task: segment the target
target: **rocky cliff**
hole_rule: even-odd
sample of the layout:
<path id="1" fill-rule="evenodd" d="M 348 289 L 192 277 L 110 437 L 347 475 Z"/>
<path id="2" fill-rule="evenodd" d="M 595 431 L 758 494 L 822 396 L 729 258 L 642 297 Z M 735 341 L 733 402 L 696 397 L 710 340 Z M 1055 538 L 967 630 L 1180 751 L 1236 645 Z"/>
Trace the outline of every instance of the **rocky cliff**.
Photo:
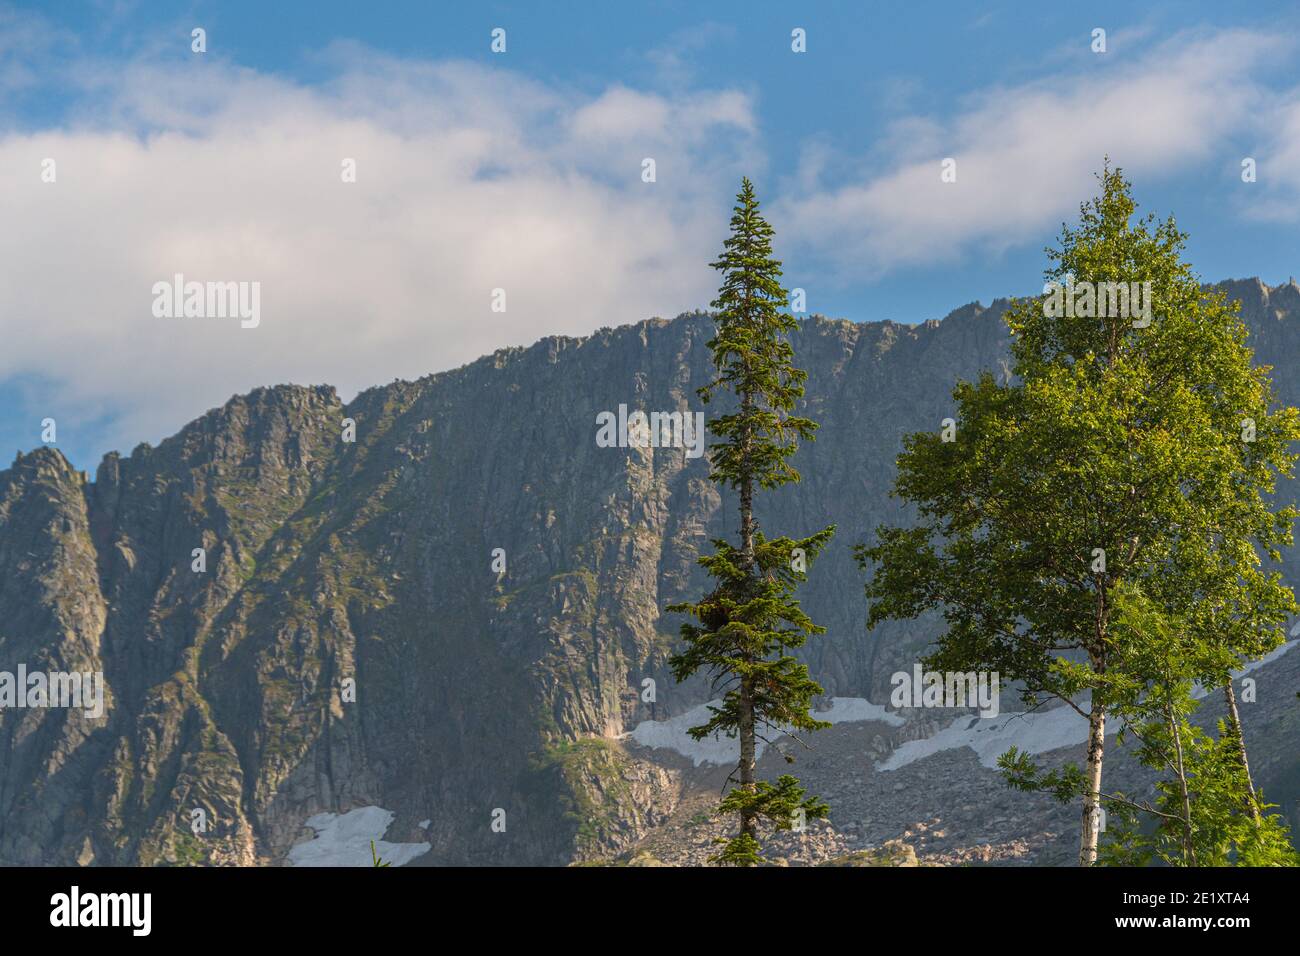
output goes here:
<path id="1" fill-rule="evenodd" d="M 649 411 L 702 410 L 694 390 L 707 379 L 709 317 L 698 313 L 501 351 L 455 371 L 367 390 L 345 406 L 331 388 L 281 386 L 234 398 L 159 445 L 105 458 L 90 482 L 51 447 L 20 455 L 0 476 L 0 670 L 101 671 L 108 688 L 103 716 L 56 708 L 0 710 L 0 864 L 281 863 L 312 815 L 374 805 L 394 811 L 393 835 L 430 844 L 424 863 L 559 864 L 619 854 L 661 825 L 689 797 L 684 771 L 630 751 L 619 738 L 641 721 L 678 714 L 708 697 L 701 684 L 675 685 L 665 666 L 677 629 L 661 608 L 701 588 L 696 552 L 711 537 L 735 533 L 735 505 L 708 481 L 705 461 L 671 447 L 597 447 L 596 414 L 624 405 Z M 759 522 L 778 533 L 804 534 L 834 522 L 838 536 L 802 593 L 804 605 L 829 634 L 810 643 L 806 660 L 828 694 L 882 699 L 891 672 L 909 666 L 929 638 L 925 622 L 865 634 L 862 580 L 850 552 L 877 524 L 901 517 L 888 493 L 902 434 L 936 427 L 950 412 L 952 383 L 988 367 L 1006 373 L 1006 335 L 997 304 L 970 305 L 922 326 L 807 319 L 793 339 L 798 363 L 810 373 L 803 411 L 821 423 L 818 439 L 795 457 L 804 483 L 763 497 Z M 1242 304 L 1259 362 L 1271 365 L 1281 398 L 1300 405 L 1300 289 L 1248 280 L 1226 284 Z M 1300 787 L 1300 761 L 1263 753 L 1259 763 Z M 1300 552 L 1291 552 L 1286 574 L 1300 585 Z M 642 699 L 646 679 L 656 682 L 653 703 Z"/>

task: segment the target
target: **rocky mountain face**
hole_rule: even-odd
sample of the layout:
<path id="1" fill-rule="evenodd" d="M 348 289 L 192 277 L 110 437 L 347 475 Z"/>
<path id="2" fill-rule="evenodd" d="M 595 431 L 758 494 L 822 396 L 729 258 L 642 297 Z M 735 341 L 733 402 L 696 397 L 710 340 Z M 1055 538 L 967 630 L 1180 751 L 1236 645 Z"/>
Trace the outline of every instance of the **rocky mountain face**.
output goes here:
<path id="1" fill-rule="evenodd" d="M 707 463 L 673 447 L 598 447 L 596 419 L 601 411 L 703 411 L 694 390 L 708 380 L 709 316 L 694 314 L 502 351 L 455 371 L 372 389 L 345 405 L 329 387 L 276 386 L 233 399 L 160 444 L 104 458 L 91 482 L 49 446 L 20 456 L 0 476 L 0 670 L 102 672 L 107 687 L 102 717 L 67 708 L 0 709 L 0 864 L 282 863 L 312 815 L 378 805 L 396 814 L 387 837 L 429 843 L 425 864 L 557 864 L 625 856 L 671 833 L 712 778 L 683 761 L 620 739 L 642 721 L 672 717 L 710 697 L 703 683 L 674 684 L 666 665 L 678 627 L 662 607 L 699 592 L 704 580 L 694 560 L 709 538 L 736 533 L 735 502 L 707 480 Z M 776 533 L 804 534 L 834 523 L 838 534 L 802 592 L 804 607 L 829 633 L 809 643 L 806 660 L 828 695 L 886 700 L 890 673 L 910 667 L 934 632 L 925 621 L 864 632 L 863 578 L 850 553 L 878 524 L 905 518 L 888 495 L 903 434 L 940 427 L 955 379 L 1008 368 L 1000 301 L 917 326 L 808 319 L 793 338 L 798 364 L 810 372 L 803 412 L 822 423 L 818 439 L 795 456 L 803 484 L 762 496 L 759 523 Z M 1242 305 L 1259 363 L 1272 365 L 1281 399 L 1300 405 L 1300 287 L 1227 282 Z M 882 737 L 833 729 L 835 743 L 808 767 L 850 804 L 870 789 L 869 768 L 843 777 L 847 764 L 936 729 L 913 722 Z M 826 853 L 881 843 L 932 809 L 923 760 L 904 789 L 882 779 L 874 828 L 831 816 L 857 838 Z M 1294 747 L 1300 700 L 1272 703 L 1257 750 L 1264 786 L 1300 791 L 1300 758 Z M 943 813 L 968 813 L 972 830 L 990 829 L 978 795 L 954 794 Z M 1285 573 L 1300 585 L 1300 551 L 1290 552 Z"/>

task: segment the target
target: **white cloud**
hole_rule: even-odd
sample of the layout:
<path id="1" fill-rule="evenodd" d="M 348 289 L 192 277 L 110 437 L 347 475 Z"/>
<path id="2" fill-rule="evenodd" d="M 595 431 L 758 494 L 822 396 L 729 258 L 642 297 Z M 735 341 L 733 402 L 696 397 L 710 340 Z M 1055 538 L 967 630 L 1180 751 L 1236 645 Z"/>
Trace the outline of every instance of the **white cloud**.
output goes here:
<path id="1" fill-rule="evenodd" d="M 75 46 L 75 39 L 65 31 L 57 30 L 41 18 L 31 16 L 0 6 L 0 92 L 7 96 L 0 100 L 0 117 L 6 112 L 8 94 L 35 88 L 43 81 L 38 65 L 53 56 L 64 55 Z"/>
<path id="2" fill-rule="evenodd" d="M 712 48 L 735 42 L 737 32 L 734 25 L 709 21 L 678 30 L 659 45 L 641 53 L 640 57 L 650 64 L 659 83 L 675 89 L 687 86 L 694 80 L 700 59 L 709 55 Z"/>
<path id="3" fill-rule="evenodd" d="M 345 396 L 374 383 L 450 368 L 498 348 L 699 307 L 715 293 L 714 259 L 740 175 L 757 176 L 785 258 L 803 277 L 862 282 L 908 267 L 937 265 L 1037 241 L 1074 213 L 1105 153 L 1137 179 L 1166 179 L 1211 165 L 1235 180 L 1241 155 L 1258 154 L 1261 182 L 1235 202 L 1242 215 L 1259 219 L 1300 218 L 1300 99 L 1260 85 L 1256 71 L 1287 60 L 1287 40 L 1239 30 L 1182 34 L 1155 45 L 1138 30 L 1114 35 L 1105 60 L 1080 45 L 1043 51 L 1037 79 L 958 97 L 948 117 L 899 112 L 864 155 L 845 155 L 830 134 L 809 139 L 779 198 L 761 187 L 765 165 L 753 98 L 741 90 L 692 88 L 684 63 L 717 28 L 679 37 L 649 59 L 667 59 L 672 81 L 649 91 L 617 83 L 593 93 L 531 80 L 498 63 L 397 60 L 345 41 L 318 53 L 310 65 L 327 79 L 309 86 L 205 56 L 166 61 L 156 48 L 128 63 L 88 59 L 74 37 L 0 13 L 0 87 L 30 92 L 33 77 L 54 77 L 71 104 L 57 128 L 24 130 L 0 99 L 0 205 L 6 220 L 0 234 L 0 384 L 35 395 L 47 387 L 85 411 L 80 420 L 117 448 L 159 438 L 236 392 L 283 381 L 336 384 Z M 153 318 L 151 286 L 179 272 L 191 279 L 261 282 L 262 323 L 242 330 L 237 321 Z M 957 158 L 958 183 L 940 183 L 939 160 Z M 40 182 L 40 162 L 50 156 L 58 163 L 58 183 Z M 357 159 L 358 183 L 340 182 L 342 158 Z M 506 288 L 507 313 L 489 311 L 491 291 Z M 645 157 L 655 158 L 657 183 L 640 181 Z"/>
<path id="4" fill-rule="evenodd" d="M 1300 222 L 1300 95 L 1293 94 L 1279 102 L 1268 115 L 1265 135 L 1261 136 L 1258 143 L 1240 151 L 1242 155 L 1231 157 L 1232 172 L 1239 177 L 1241 160 L 1248 157 L 1256 160 L 1256 182 L 1245 187 L 1246 200 L 1241 204 L 1246 218 L 1257 221 L 1291 223 Z"/>
<path id="5" fill-rule="evenodd" d="M 708 301 L 716 281 L 710 268 L 740 176 L 760 164 L 750 101 L 734 91 L 652 94 L 615 86 L 594 97 L 534 82 L 505 69 L 460 62 L 399 62 L 343 44 L 327 52 L 334 79 L 310 88 L 213 59 L 196 58 L 174 66 L 79 64 L 74 79 L 85 91 L 66 128 L 0 134 L 0 206 L 6 213 L 0 237 L 0 382 L 20 376 L 51 381 L 90 418 L 116 416 L 110 436 L 119 447 L 158 438 L 235 392 L 282 381 L 337 384 L 345 396 L 372 384 L 453 367 L 497 348 L 690 309 Z M 176 273 L 191 279 L 261 282 L 261 326 L 242 330 L 237 320 L 153 318 L 151 285 Z M 500 286 L 508 293 L 506 314 L 489 311 L 491 292 Z M 358 183 L 340 182 L 341 160 L 356 158 Z M 41 159 L 57 160 L 57 183 L 40 182 Z M 657 183 L 641 182 L 641 159 L 657 160 Z"/>
<path id="6" fill-rule="evenodd" d="M 1114 44 L 1109 62 L 1085 52 L 1061 58 L 1068 71 L 1021 85 L 986 89 L 961 101 L 951 119 L 905 116 L 884 133 L 884 142 L 894 144 L 876 173 L 782 197 L 772 214 L 779 235 L 823 256 L 827 272 L 870 278 L 899 268 L 953 261 L 975 248 L 993 254 L 1038 237 L 1072 214 L 1081 198 L 1094 193 L 1093 176 L 1107 154 L 1129 174 L 1168 177 L 1181 170 L 1232 153 L 1234 133 L 1259 127 L 1273 95 L 1251 80 L 1259 62 L 1290 55 L 1289 42 L 1239 29 L 1210 34 L 1183 35 L 1144 50 L 1139 33 L 1124 38 L 1133 55 L 1119 58 Z M 940 162 L 948 156 L 957 160 L 957 182 L 940 182 Z"/>

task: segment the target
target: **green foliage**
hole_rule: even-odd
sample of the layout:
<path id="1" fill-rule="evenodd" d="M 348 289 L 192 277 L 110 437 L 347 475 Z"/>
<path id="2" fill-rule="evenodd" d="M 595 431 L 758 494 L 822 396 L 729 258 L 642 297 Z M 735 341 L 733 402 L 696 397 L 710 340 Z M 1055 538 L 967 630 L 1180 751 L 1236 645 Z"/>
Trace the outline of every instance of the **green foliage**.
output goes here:
<path id="1" fill-rule="evenodd" d="M 375 867 L 387 867 L 391 866 L 391 862 L 383 861 L 377 854 L 374 840 L 370 840 L 370 847 L 372 851 L 372 865 Z"/>
<path id="2" fill-rule="evenodd" d="M 1151 719 L 1125 729 L 1141 742 L 1135 753 L 1141 762 L 1164 773 L 1157 782 L 1154 802 L 1120 792 L 1100 794 L 1107 813 L 1107 828 L 1097 856 L 1099 864 L 1117 866 L 1145 866 L 1159 863 L 1175 866 L 1300 866 L 1300 858 L 1290 844 L 1288 827 L 1272 805 L 1258 801 L 1259 821 L 1249 812 L 1248 787 L 1236 742 L 1221 721 L 1214 738 L 1182 714 L 1171 725 L 1167 719 Z M 1028 754 L 1013 748 L 999 758 L 999 767 L 1010 787 L 1027 792 L 1048 793 L 1064 804 L 1080 798 L 1088 788 L 1083 772 L 1074 763 L 1043 772 Z M 1195 707 L 1184 684 L 1175 695 L 1189 713 Z M 1185 804 L 1180 779 L 1186 782 Z"/>
<path id="3" fill-rule="evenodd" d="M 1081 206 L 1078 227 L 1065 227 L 1045 276 L 1051 282 L 1150 282 L 1152 319 L 1145 327 L 1131 315 L 1067 316 L 1036 298 L 1015 301 L 1004 316 L 1012 334 L 1013 379 L 1001 383 L 988 373 L 953 390 L 958 425 L 954 442 L 932 432 L 909 435 L 899 458 L 895 495 L 916 506 L 919 520 L 913 527 L 881 527 L 875 542 L 856 551 L 869 578 L 869 625 L 937 610 L 947 625 L 926 665 L 939 670 L 988 669 L 1024 683 L 1027 704 L 1054 697 L 1071 703 L 1088 691 L 1092 720 L 1136 707 L 1158 675 L 1142 630 L 1117 620 L 1117 597 L 1131 586 L 1166 620 L 1177 620 L 1176 679 L 1221 688 L 1232 670 L 1278 646 L 1298 605 L 1276 569 L 1263 567 L 1291 542 L 1296 510 L 1270 501 L 1277 477 L 1292 474 L 1300 411 L 1276 407 L 1267 367 L 1253 367 L 1238 304 L 1203 289 L 1180 255 L 1186 238 L 1171 220 L 1134 219 L 1136 204 L 1119 169 L 1101 173 L 1101 195 Z M 1091 790 L 1068 770 L 1037 777 L 1023 755 L 1012 752 L 1003 763 L 1011 785 L 1072 795 Z"/>
<path id="4" fill-rule="evenodd" d="M 1300 860 L 1290 843 L 1288 827 L 1279 815 L 1267 812 L 1273 805 L 1260 803 L 1260 820 L 1256 822 L 1242 805 L 1246 784 L 1238 753 L 1221 723 L 1217 739 L 1190 722 L 1178 726 L 1184 750 L 1188 789 L 1186 818 L 1177 779 L 1172 773 L 1158 782 L 1155 804 L 1134 801 L 1121 792 L 1105 800 L 1109 814 L 1106 838 L 1099 850 L 1099 862 L 1106 865 L 1143 866 L 1158 863 L 1174 866 L 1297 866 Z M 1143 762 L 1153 765 L 1172 751 L 1172 732 L 1161 722 L 1143 726 L 1143 743 L 1138 753 Z"/>
<path id="5" fill-rule="evenodd" d="M 711 478 L 743 491 L 748 481 L 769 489 L 800 478 L 787 461 L 801 440 L 812 440 L 817 427 L 810 419 L 789 415 L 804 392 L 805 371 L 792 367 L 793 349 L 785 336 L 798 328 L 795 319 L 784 311 L 788 294 L 780 283 L 781 263 L 772 258 L 772 228 L 761 216 L 752 183 L 745 177 L 731 221 L 732 235 L 724 241 L 724 251 L 712 265 L 725 276 L 717 298 L 713 302 L 717 332 L 708 344 L 717 377 L 698 392 L 706 403 L 722 387 L 740 397 L 740 410 L 710 420 L 709 429 L 724 441 L 710 446 Z"/>
<path id="6" fill-rule="evenodd" d="M 807 797 L 795 776 L 782 774 L 774 784 L 766 781 L 758 781 L 752 790 L 741 788 L 731 790 L 719 805 L 719 813 L 735 813 L 765 820 L 776 830 L 791 830 L 798 824 L 801 813 L 804 821 L 825 817 L 829 811 L 829 805 L 817 797 Z M 757 865 L 762 862 L 761 849 L 756 838 L 743 832 L 735 838 L 718 841 L 724 844 L 723 849 L 710 860 L 726 865 Z"/>
<path id="7" fill-rule="evenodd" d="M 832 526 L 805 538 L 766 538 L 753 519 L 754 487 L 771 488 L 800 479 L 788 461 L 801 440 L 812 440 L 817 424 L 792 415 L 807 374 L 792 366 L 793 350 L 786 337 L 797 325 L 783 310 L 786 294 L 780 283 L 780 263 L 771 257 L 771 228 L 761 216 L 751 182 L 745 178 L 731 222 L 732 233 L 714 266 L 725 275 L 715 306 L 717 335 L 709 342 L 716 378 L 698 392 L 707 403 L 720 388 L 736 393 L 738 409 L 709 421 L 709 428 L 721 441 L 710 446 L 711 479 L 740 491 L 741 544 L 714 540 L 715 551 L 699 559 L 716 584 L 702 600 L 671 605 L 667 610 L 691 616 L 681 627 L 684 648 L 669 660 L 675 679 L 683 681 L 702 670 L 723 694 L 721 706 L 710 706 L 711 720 L 688 731 L 696 740 L 717 734 L 740 739 L 739 783 L 721 802 L 718 812 L 740 817 L 740 833 L 712 860 L 729 865 L 757 865 L 762 858 L 756 829 L 759 821 L 787 830 L 799 811 L 808 819 L 826 815 L 826 804 L 805 794 L 795 778 L 785 774 L 774 784 L 753 779 L 756 743 L 767 732 L 813 731 L 829 725 L 811 717 L 811 701 L 823 690 L 791 653 L 824 629 L 811 622 L 794 595 L 807 570 L 835 532 Z"/>
<path id="8" fill-rule="evenodd" d="M 714 540 L 715 554 L 701 556 L 700 562 L 719 584 L 704 600 L 671 605 L 667 610 L 690 615 L 694 620 L 681 625 L 685 648 L 669 660 L 675 678 L 680 682 L 702 670 L 713 680 L 713 686 L 728 685 L 720 707 L 709 706 L 713 717 L 705 724 L 689 729 L 690 736 L 698 740 L 720 732 L 733 737 L 741 726 L 741 678 L 747 679 L 754 718 L 759 727 L 816 730 L 830 725 L 810 717 L 811 700 L 823 690 L 809 675 L 806 667 L 787 652 L 803 645 L 809 636 L 825 632 L 813 623 L 793 597 L 797 583 L 807 576 L 792 569 L 792 550 L 801 548 L 810 564 L 834 533 L 829 529 L 796 541 L 785 537 L 770 542 L 758 531 L 754 551 L 755 575 L 744 567 L 739 550 L 723 540 Z"/>
<path id="9" fill-rule="evenodd" d="M 1267 814 L 1252 791 L 1242 758 L 1241 741 L 1223 720 L 1217 724 L 1217 738 L 1190 721 L 1199 704 L 1194 694 L 1196 675 L 1206 670 L 1203 657 L 1215 658 L 1223 649 L 1218 643 L 1199 640 L 1182 618 L 1165 616 L 1137 589 L 1127 585 L 1116 593 L 1116 626 L 1124 656 L 1122 671 L 1146 679 L 1130 678 L 1132 686 L 1118 700 L 1114 710 L 1126 721 L 1121 733 L 1138 739 L 1137 759 L 1160 773 L 1154 806 L 1136 803 L 1120 795 L 1114 802 L 1120 826 L 1110 831 L 1107 845 L 1102 848 L 1101 862 L 1135 865 L 1159 861 L 1169 865 L 1294 865 L 1296 858 L 1287 838 L 1287 829 L 1278 817 Z M 1154 830 L 1141 830 L 1136 822 L 1144 814 L 1155 819 Z"/>

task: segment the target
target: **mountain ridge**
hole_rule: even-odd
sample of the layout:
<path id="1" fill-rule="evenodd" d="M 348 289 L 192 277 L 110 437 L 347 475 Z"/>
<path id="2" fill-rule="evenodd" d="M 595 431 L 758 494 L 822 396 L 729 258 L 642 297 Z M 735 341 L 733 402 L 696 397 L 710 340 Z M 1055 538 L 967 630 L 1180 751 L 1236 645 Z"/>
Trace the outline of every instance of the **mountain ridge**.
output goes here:
<path id="1" fill-rule="evenodd" d="M 674 685 L 666 664 L 676 628 L 661 608 L 701 587 L 695 556 L 706 539 L 734 531 L 733 504 L 680 449 L 596 448 L 594 414 L 619 406 L 687 411 L 707 376 L 708 313 L 697 312 L 499 350 L 456 369 L 367 389 L 345 404 L 331 385 L 261 387 L 210 410 L 159 443 L 103 456 L 92 481 L 49 446 L 19 456 L 0 475 L 0 664 L 103 671 L 110 690 L 103 719 L 57 710 L 0 713 L 0 863 L 281 863 L 312 815 L 370 805 L 392 808 L 400 835 L 429 844 L 432 862 L 559 864 L 619 854 L 664 822 L 684 800 L 683 775 L 615 743 L 640 721 L 679 713 L 707 698 L 701 682 Z M 861 576 L 848 551 L 878 524 L 904 515 L 887 496 L 901 435 L 942 421 L 954 381 L 988 367 L 1008 374 L 1002 298 L 917 325 L 808 317 L 794 335 L 797 363 L 811 372 L 803 410 L 823 424 L 818 439 L 795 456 L 805 483 L 770 496 L 759 521 L 792 534 L 837 523 L 837 543 L 803 591 L 806 608 L 830 629 L 805 655 L 827 695 L 879 697 L 891 671 L 910 664 L 933 623 L 894 624 L 866 638 Z M 1263 356 L 1280 361 L 1300 348 L 1300 289 L 1230 279 Z M 1278 393 L 1298 405 L 1297 384 L 1282 378 Z M 1288 553 L 1287 579 L 1300 583 L 1300 560 Z M 356 442 L 342 441 L 342 419 L 356 420 Z M 190 827 L 197 808 L 211 824 L 200 834 Z M 505 550 L 506 573 L 491 570 L 496 548 Z M 640 697 L 647 678 L 658 688 L 654 704 Z M 204 549 L 206 570 L 192 571 L 195 547 Z M 491 828 L 497 809 L 509 820 L 504 833 Z"/>

